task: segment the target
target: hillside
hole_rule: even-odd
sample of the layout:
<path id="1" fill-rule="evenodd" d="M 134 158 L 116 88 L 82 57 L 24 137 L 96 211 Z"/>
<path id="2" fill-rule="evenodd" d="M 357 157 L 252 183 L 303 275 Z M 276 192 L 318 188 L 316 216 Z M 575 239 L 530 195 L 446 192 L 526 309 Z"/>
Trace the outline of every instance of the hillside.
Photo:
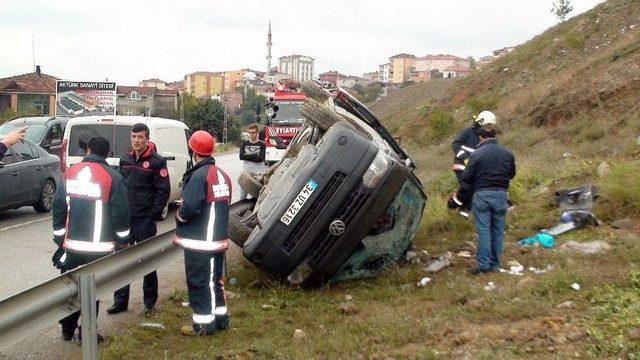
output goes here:
<path id="1" fill-rule="evenodd" d="M 191 319 L 189 309 L 180 305 L 186 298 L 184 285 L 162 302 L 157 313 L 144 321 L 162 322 L 168 330 L 143 330 L 134 325 L 109 338 L 109 345 L 100 349 L 103 358 L 350 358 L 367 359 L 502 358 L 638 358 L 640 347 L 640 139 L 640 0 L 612 0 L 546 31 L 505 56 L 462 79 L 432 81 L 399 89 L 371 106 L 414 157 L 429 198 L 414 250 L 423 258 L 395 266 L 376 279 L 340 283 L 310 291 L 281 285 L 245 261 L 228 264 L 229 282 L 232 329 L 207 339 L 183 338 L 177 330 Z M 525 267 L 523 277 L 500 273 L 472 277 L 465 272 L 475 261 L 455 254 L 463 249 L 474 253 L 473 223 L 446 209 L 446 198 L 457 187 L 450 165 L 452 157 L 450 144 L 455 132 L 471 123 L 471 115 L 485 109 L 495 110 L 504 131 L 498 139 L 514 150 L 519 170 L 508 194 L 513 203 L 508 215 L 502 267 L 515 260 Z M 592 210 L 602 224 L 559 235 L 553 248 L 521 247 L 515 241 L 558 223 L 561 212 L 555 207 L 555 190 L 594 182 L 601 194 Z M 584 242 L 603 239 L 612 248 L 592 255 L 559 250 L 569 240 Z M 428 257 L 436 257 L 447 251 L 454 253 L 452 265 L 435 274 L 423 270 Z M 433 280 L 424 288 L 415 284 L 426 275 Z M 530 266 L 545 272 L 529 271 Z M 580 291 L 570 287 L 579 283 Z"/>

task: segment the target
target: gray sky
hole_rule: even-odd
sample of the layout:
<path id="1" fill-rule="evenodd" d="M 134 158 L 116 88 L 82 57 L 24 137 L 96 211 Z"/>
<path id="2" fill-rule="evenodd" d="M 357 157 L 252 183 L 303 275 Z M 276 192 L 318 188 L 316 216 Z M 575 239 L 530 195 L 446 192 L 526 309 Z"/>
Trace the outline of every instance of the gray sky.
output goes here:
<path id="1" fill-rule="evenodd" d="M 186 74 L 197 70 L 216 71 L 250 68 L 263 71 L 266 67 L 266 35 L 269 18 L 272 22 L 274 66 L 278 57 L 295 53 L 316 58 L 316 74 L 330 70 L 356 75 L 375 70 L 391 56 L 401 52 L 422 56 L 427 54 L 448 53 L 460 56 L 486 56 L 492 50 L 525 42 L 557 22 L 550 12 L 552 0 L 450 0 L 446 1 L 306 0 L 166 1 L 162 0 L 94 1 L 59 0 L 55 1 L 15 0 L 0 0 L 0 78 L 32 71 L 32 34 L 35 39 L 36 63 L 42 65 L 44 72 L 67 80 L 98 81 L 107 78 L 121 85 L 134 85 L 143 79 L 157 77 L 167 81 L 180 80 Z M 602 0 L 573 0 L 573 17 L 597 5 Z"/>

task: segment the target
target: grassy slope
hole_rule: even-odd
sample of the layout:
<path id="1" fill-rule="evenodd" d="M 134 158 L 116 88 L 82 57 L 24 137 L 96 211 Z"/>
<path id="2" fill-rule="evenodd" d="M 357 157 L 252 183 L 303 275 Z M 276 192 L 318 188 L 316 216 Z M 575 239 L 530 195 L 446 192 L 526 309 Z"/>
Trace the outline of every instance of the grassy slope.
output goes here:
<path id="1" fill-rule="evenodd" d="M 229 273 L 239 281 L 227 288 L 241 296 L 230 300 L 233 329 L 206 339 L 185 339 L 177 333 L 180 325 L 188 323 L 190 312 L 178 303 L 184 299 L 184 284 L 178 289 L 172 299 L 165 300 L 155 318 L 168 326 L 161 333 L 132 327 L 110 338 L 110 344 L 100 349 L 103 358 L 202 358 L 215 356 L 249 358 L 412 358 L 451 357 L 544 358 L 577 356 L 610 357 L 640 352 L 638 344 L 628 339 L 627 330 L 640 325 L 639 229 L 640 197 L 639 147 L 636 143 L 640 130 L 640 2 L 618 0 L 609 2 L 553 28 L 465 79 L 416 84 L 397 91 L 371 106 L 409 149 L 420 166 L 419 173 L 431 197 L 415 244 L 435 255 L 447 250 L 470 249 L 473 238 L 472 224 L 447 211 L 444 202 L 456 185 L 450 170 L 450 141 L 455 130 L 468 124 L 471 114 L 487 107 L 497 112 L 505 129 L 501 140 L 516 151 L 519 172 L 509 193 L 516 206 L 509 214 L 504 261 L 516 260 L 527 266 L 554 266 L 550 273 L 518 277 L 498 273 L 475 279 L 463 273 L 474 262 L 457 257 L 453 265 L 437 275 L 425 290 L 412 285 L 425 275 L 420 264 L 397 266 L 375 280 L 344 283 L 308 292 L 276 284 L 245 261 L 229 265 Z M 556 241 L 604 239 L 614 247 L 604 255 L 570 255 L 554 250 L 533 249 L 523 250 L 514 245 L 514 241 L 555 223 L 560 215 L 553 204 L 554 190 L 594 181 L 603 194 L 593 210 L 605 223 L 600 227 L 575 231 L 559 237 Z M 614 230 L 609 221 L 630 216 L 635 226 L 629 230 Z M 354 315 L 338 311 L 347 293 L 353 297 Z M 597 177 L 595 168 L 603 161 L 611 163 L 609 176 Z M 299 328 L 307 333 L 303 340 L 292 340 L 293 331 Z M 575 307 L 561 310 L 555 305 L 568 300 L 574 301 Z M 497 289 L 488 293 L 482 289 L 488 280 L 496 283 Z M 583 286 L 579 292 L 569 288 L 575 281 Z M 565 339 L 586 330 L 590 336 Z"/>

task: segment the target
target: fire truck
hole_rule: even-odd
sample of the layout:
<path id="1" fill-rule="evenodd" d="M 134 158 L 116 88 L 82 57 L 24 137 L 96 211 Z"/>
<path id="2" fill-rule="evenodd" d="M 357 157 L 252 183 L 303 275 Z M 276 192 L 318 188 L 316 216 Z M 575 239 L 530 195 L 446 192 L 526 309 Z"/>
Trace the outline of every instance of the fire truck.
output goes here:
<path id="1" fill-rule="evenodd" d="M 303 118 L 300 113 L 300 107 L 306 99 L 305 95 L 297 91 L 297 86 L 293 83 L 287 84 L 279 84 L 275 86 L 274 95 L 266 105 L 265 113 L 266 117 L 264 129 L 264 140 L 266 147 L 266 162 L 270 163 L 274 163 L 281 160 L 284 153 L 291 141 L 300 129 L 303 122 Z"/>

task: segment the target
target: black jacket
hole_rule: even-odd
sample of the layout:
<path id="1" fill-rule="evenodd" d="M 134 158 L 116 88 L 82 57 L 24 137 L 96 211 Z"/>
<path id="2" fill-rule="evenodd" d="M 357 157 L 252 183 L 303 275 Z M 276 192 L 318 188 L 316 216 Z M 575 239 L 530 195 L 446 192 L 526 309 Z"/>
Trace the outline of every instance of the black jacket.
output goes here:
<path id="1" fill-rule="evenodd" d="M 251 143 L 248 139 L 242 142 L 240 149 L 240 160 L 244 160 L 254 162 L 264 162 L 265 158 L 266 147 L 263 141 L 259 140 L 255 143 Z"/>
<path id="2" fill-rule="evenodd" d="M 171 189 L 166 160 L 161 156 L 155 152 L 153 144 L 149 143 L 147 150 L 136 159 L 135 151 L 131 150 L 124 156 L 120 160 L 120 171 L 124 178 L 127 186 L 127 191 L 132 218 L 137 218 L 148 217 L 158 220 L 160 218 L 169 198 Z"/>
<path id="3" fill-rule="evenodd" d="M 454 164 L 464 164 L 464 160 L 466 160 L 471 152 L 463 149 L 463 146 L 471 149 L 475 149 L 480 142 L 479 136 L 477 132 L 479 128 L 476 122 L 472 126 L 462 129 L 456 136 L 452 144 L 452 148 L 454 156 Z"/>
<path id="4" fill-rule="evenodd" d="M 228 247 L 228 236 L 229 206 L 231 199 L 232 184 L 227 174 L 216 166 L 213 158 L 209 157 L 197 164 L 185 174 L 182 196 L 182 203 L 176 214 L 176 227 L 174 243 L 186 249 L 203 252 L 214 253 L 226 251 Z"/>
<path id="5" fill-rule="evenodd" d="M 499 144 L 495 138 L 489 138 L 479 144 L 476 150 L 470 155 L 468 163 L 465 170 L 462 175 L 460 188 L 458 193 L 460 201 L 468 202 L 475 191 L 483 189 L 508 189 L 510 180 L 514 178 L 516 171 L 515 159 L 512 151 Z"/>
<path id="6" fill-rule="evenodd" d="M 94 155 L 87 155 L 81 163 L 71 166 L 65 173 L 54 199 L 52 216 L 53 226 L 54 242 L 68 251 L 89 254 L 106 254 L 114 251 L 116 242 L 121 245 L 128 244 L 130 235 L 129 226 L 130 216 L 124 180 L 118 172 L 109 167 L 104 158 Z"/>

